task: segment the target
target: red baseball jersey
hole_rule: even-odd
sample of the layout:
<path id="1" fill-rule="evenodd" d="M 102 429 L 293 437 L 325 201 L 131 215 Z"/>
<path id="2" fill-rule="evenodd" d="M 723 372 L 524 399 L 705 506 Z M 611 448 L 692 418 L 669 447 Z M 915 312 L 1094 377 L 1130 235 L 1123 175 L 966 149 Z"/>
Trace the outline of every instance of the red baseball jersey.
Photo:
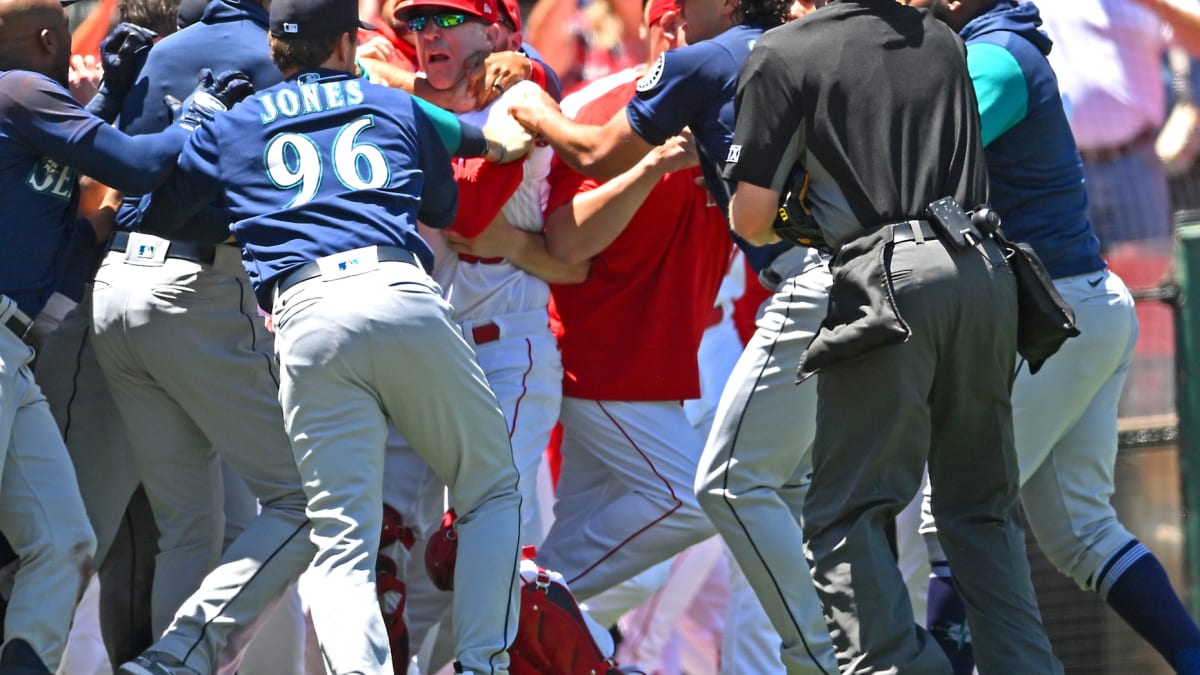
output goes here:
<path id="1" fill-rule="evenodd" d="M 653 190 L 622 233 L 592 261 L 588 280 L 578 285 L 552 285 L 551 322 L 561 348 L 564 371 L 564 395 L 597 400 L 649 401 L 693 399 L 700 395 L 697 353 L 701 337 L 711 317 L 714 299 L 728 264 L 732 242 L 724 216 L 696 180 L 702 174 L 698 168 L 666 175 Z M 635 93 L 636 81 L 628 79 L 582 106 L 576 119 L 582 123 L 603 124 L 615 114 L 621 114 Z M 575 195 L 598 187 L 600 182 L 584 177 L 556 158 L 551 166 L 548 213 L 568 203 Z"/>

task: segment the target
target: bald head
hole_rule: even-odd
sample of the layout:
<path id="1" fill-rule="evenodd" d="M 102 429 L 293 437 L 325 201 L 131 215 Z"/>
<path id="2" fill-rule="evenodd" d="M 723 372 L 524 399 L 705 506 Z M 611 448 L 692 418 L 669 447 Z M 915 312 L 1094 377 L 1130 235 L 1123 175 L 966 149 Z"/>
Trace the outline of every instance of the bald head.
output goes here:
<path id="1" fill-rule="evenodd" d="M 6 70 L 21 69 L 42 73 L 66 85 L 67 79 L 71 42 L 66 14 L 59 0 L 0 0 L 0 69 Z"/>

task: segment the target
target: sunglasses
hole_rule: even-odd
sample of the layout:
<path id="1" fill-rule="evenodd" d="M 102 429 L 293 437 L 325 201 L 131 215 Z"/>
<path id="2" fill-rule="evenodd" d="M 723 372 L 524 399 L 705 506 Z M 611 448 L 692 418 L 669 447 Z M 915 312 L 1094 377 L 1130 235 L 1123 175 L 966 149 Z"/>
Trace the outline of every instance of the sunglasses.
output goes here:
<path id="1" fill-rule="evenodd" d="M 436 13 L 438 14 L 414 16 L 406 20 L 406 24 L 410 31 L 417 33 L 423 32 L 431 18 L 436 25 L 442 28 L 451 28 L 459 26 L 467 22 L 471 17 L 463 13 Z"/>

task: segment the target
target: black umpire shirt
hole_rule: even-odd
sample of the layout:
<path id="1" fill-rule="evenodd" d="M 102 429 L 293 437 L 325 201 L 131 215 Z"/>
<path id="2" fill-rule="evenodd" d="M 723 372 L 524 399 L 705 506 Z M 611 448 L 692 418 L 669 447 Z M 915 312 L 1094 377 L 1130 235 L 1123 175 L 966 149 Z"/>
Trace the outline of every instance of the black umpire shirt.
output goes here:
<path id="1" fill-rule="evenodd" d="M 723 176 L 783 192 L 790 169 L 800 160 L 812 178 L 809 194 L 816 220 L 835 250 L 844 242 L 884 224 L 920 217 L 928 203 L 952 195 L 968 209 L 987 200 L 987 177 L 974 91 L 967 71 L 965 46 L 953 31 L 926 11 L 902 5 L 893 0 L 837 0 L 805 17 L 764 33 L 740 73 L 735 103 L 736 127 Z"/>

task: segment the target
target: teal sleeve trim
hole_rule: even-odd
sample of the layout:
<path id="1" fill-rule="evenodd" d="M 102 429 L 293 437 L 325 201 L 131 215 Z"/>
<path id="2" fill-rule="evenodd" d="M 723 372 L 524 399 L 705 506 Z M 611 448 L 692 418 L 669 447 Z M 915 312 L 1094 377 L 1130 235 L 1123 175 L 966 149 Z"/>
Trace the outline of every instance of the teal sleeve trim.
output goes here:
<path id="1" fill-rule="evenodd" d="M 462 127 L 457 117 L 452 113 L 414 96 L 413 99 L 431 121 L 438 133 L 449 154 L 454 155 L 458 153 L 462 138 Z"/>
<path id="2" fill-rule="evenodd" d="M 984 147 L 1024 119 L 1028 111 L 1028 90 L 1023 72 L 1014 56 L 1002 47 L 989 43 L 968 44 L 967 55 L 967 65 L 976 92 L 982 127 L 982 138 Z"/>

